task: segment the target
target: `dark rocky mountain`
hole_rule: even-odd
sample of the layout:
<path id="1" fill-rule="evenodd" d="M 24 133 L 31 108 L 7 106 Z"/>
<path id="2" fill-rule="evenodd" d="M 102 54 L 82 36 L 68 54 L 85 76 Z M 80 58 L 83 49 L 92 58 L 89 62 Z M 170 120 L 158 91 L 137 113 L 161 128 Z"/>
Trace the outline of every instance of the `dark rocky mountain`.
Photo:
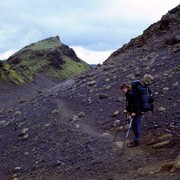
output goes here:
<path id="1" fill-rule="evenodd" d="M 47 39 L 39 41 L 40 42 L 30 44 L 14 54 L 10 57 L 9 57 L 7 61 L 1 61 L 0 68 L 0 80 L 9 81 L 13 83 L 22 85 L 27 82 L 31 82 L 36 80 L 41 77 L 41 78 L 45 78 L 48 80 L 63 80 L 72 76 L 77 75 L 91 68 L 87 63 L 78 58 L 74 50 L 68 46 L 62 43 L 61 42 L 58 36 L 54 37 L 51 37 Z"/>
<path id="2" fill-rule="evenodd" d="M 78 179 L 110 179 L 114 180 L 125 179 L 171 179 L 175 180 L 179 179 L 180 173 L 180 158 L 179 154 L 180 146 L 180 138 L 179 83 L 180 37 L 180 6 L 177 6 L 162 17 L 162 19 L 149 27 L 144 33 L 113 53 L 102 65 L 82 74 L 74 79 L 70 79 L 54 86 L 31 94 L 31 98 L 18 97 L 13 101 L 6 103 L 1 103 L 0 116 L 1 146 L 0 151 L 1 155 L 0 178 L 4 180 L 9 179 L 67 179 L 71 180 Z M 125 146 L 133 136 L 131 131 L 128 138 L 125 138 L 128 122 L 122 113 L 125 107 L 126 103 L 123 95 L 120 91 L 120 84 L 125 81 L 129 82 L 133 79 L 138 79 L 142 80 L 145 74 L 150 74 L 154 79 L 154 83 L 150 86 L 155 96 L 155 104 L 154 113 L 149 113 L 143 114 L 142 121 L 142 134 L 141 145 L 135 148 L 129 148 Z M 113 141 L 118 128 L 119 132 L 115 142 Z"/>

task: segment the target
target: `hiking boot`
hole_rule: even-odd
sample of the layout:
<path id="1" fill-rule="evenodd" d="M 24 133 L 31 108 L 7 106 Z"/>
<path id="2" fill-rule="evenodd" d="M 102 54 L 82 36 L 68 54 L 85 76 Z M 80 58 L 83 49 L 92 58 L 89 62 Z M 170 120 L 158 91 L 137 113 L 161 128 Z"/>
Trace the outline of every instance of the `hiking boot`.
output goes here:
<path id="1" fill-rule="evenodd" d="M 140 145 L 139 141 L 133 141 L 132 143 L 131 141 L 128 147 L 132 148 L 130 147 L 136 147 Z"/>

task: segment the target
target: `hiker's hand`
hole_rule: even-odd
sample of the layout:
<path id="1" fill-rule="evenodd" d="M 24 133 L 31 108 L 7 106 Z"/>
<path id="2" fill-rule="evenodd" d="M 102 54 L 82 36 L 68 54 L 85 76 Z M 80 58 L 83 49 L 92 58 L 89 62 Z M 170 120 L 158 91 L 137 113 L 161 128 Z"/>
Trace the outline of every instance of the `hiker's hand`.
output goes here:
<path id="1" fill-rule="evenodd" d="M 131 113 L 132 118 L 133 117 L 136 116 L 136 113 Z"/>

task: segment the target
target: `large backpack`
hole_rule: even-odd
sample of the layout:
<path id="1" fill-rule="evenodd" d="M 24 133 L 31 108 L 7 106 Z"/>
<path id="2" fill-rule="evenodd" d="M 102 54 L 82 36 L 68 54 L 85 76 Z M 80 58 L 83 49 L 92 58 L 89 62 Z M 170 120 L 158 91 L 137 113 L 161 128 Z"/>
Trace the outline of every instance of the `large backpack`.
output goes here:
<path id="1" fill-rule="evenodd" d="M 138 96 L 141 106 L 141 111 L 144 112 L 153 111 L 154 105 L 153 106 L 154 98 L 152 94 L 152 91 L 150 90 L 149 85 L 145 84 L 147 85 L 143 85 L 139 80 L 135 80 L 131 82 L 132 87 L 132 91 L 136 93 Z"/>

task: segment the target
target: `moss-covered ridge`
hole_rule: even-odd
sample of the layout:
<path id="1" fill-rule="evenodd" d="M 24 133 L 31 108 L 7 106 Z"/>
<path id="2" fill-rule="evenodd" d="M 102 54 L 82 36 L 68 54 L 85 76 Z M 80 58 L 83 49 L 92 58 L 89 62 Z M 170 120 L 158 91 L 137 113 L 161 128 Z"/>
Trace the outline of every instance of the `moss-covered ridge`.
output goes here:
<path id="1" fill-rule="evenodd" d="M 21 67 L 17 68 L 12 66 L 6 62 L 0 61 L 0 78 L 2 81 L 15 83 L 16 84 L 25 84 L 23 83 L 33 81 L 33 75 L 31 71 L 26 67 Z"/>
<path id="2" fill-rule="evenodd" d="M 4 81 L 10 81 L 16 84 L 22 84 L 26 82 L 34 81 L 36 77 L 37 73 L 40 73 L 47 77 L 52 77 L 62 79 L 62 80 L 79 74 L 91 68 L 89 65 L 77 57 L 77 56 L 73 49 L 66 45 L 61 43 L 59 37 L 58 36 L 54 37 L 51 37 L 47 39 L 29 45 L 23 48 L 10 57 L 7 61 L 2 61 L 0 68 L 0 79 Z"/>

